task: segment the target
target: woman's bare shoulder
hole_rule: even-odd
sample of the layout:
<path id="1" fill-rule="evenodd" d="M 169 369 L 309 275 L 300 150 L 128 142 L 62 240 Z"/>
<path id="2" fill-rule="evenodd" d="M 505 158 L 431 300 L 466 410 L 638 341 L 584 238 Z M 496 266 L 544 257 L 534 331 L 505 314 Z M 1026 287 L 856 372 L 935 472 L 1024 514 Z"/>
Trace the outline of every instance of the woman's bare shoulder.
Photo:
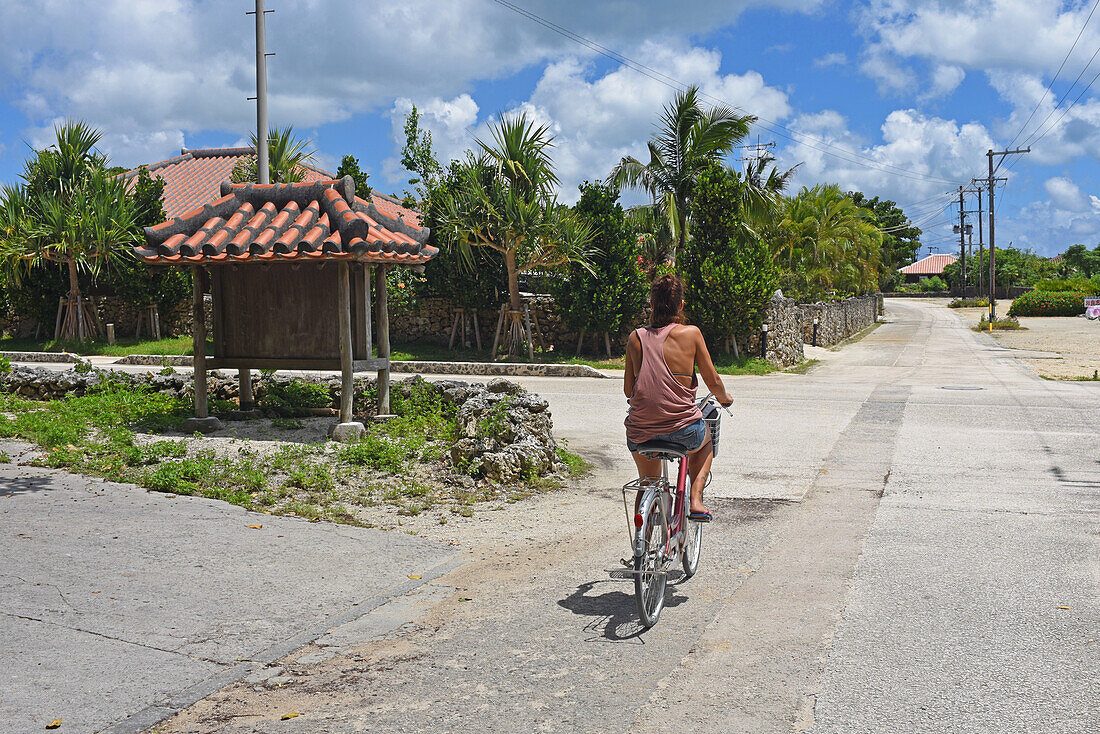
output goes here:
<path id="1" fill-rule="evenodd" d="M 700 337 L 701 339 L 702 334 L 698 327 L 690 324 L 679 324 L 672 330 L 672 334 L 690 338 Z"/>

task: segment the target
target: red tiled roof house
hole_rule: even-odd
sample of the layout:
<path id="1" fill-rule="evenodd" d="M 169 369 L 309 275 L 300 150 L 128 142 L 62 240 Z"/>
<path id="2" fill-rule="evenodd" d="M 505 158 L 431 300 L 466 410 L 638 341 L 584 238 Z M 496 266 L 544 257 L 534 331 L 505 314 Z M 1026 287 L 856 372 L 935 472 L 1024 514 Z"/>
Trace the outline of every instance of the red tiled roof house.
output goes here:
<path id="1" fill-rule="evenodd" d="M 958 260 L 957 256 L 950 254 L 931 254 L 907 266 L 900 268 L 899 272 L 903 274 L 907 283 L 914 283 L 925 277 L 941 276 L 946 266 L 954 263 Z"/>
<path id="2" fill-rule="evenodd" d="M 137 255 L 152 266 L 190 267 L 193 271 L 194 351 L 196 426 L 200 430 L 217 424 L 207 417 L 206 370 L 220 368 L 241 369 L 241 409 L 251 407 L 250 369 L 300 369 L 341 370 L 342 380 L 340 423 L 351 423 L 353 373 L 376 369 L 378 376 L 379 413 L 389 412 L 389 350 L 386 270 L 392 266 L 413 267 L 423 265 L 436 254 L 436 248 L 425 244 L 430 231 L 420 225 L 419 215 L 382 196 L 368 202 L 356 196 L 352 179 L 316 178 L 293 184 L 230 184 L 224 160 L 209 172 L 192 166 L 194 176 L 221 176 L 220 197 L 181 212 L 179 202 L 190 202 L 187 186 L 171 187 L 181 176 L 166 177 L 165 205 L 174 218 L 145 230 L 145 245 L 137 248 Z M 207 357 L 203 297 L 208 288 L 213 300 L 213 353 Z M 372 334 L 372 281 L 377 319 L 377 334 Z M 173 165 L 169 160 L 152 172 L 155 176 Z"/>

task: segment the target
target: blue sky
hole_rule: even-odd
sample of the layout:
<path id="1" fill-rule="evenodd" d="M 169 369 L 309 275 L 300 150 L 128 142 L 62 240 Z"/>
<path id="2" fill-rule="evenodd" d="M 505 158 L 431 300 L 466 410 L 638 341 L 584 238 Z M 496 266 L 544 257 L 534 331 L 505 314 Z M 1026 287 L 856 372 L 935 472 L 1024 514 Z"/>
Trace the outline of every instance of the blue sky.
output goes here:
<path id="1" fill-rule="evenodd" d="M 768 119 L 754 130 L 786 167 L 798 164 L 797 185 L 831 182 L 898 201 L 926 231 L 925 242 L 943 252 L 952 247 L 950 193 L 955 184 L 985 173 L 985 150 L 1035 138 L 1033 153 L 1014 162 L 1007 187 L 998 193 L 998 244 L 1020 244 L 1049 256 L 1076 242 L 1100 243 L 1100 199 L 1095 198 L 1100 153 L 1100 101 L 1090 88 L 1070 107 L 1100 69 L 1099 56 L 1058 108 L 1057 103 L 1100 45 L 1100 13 L 1085 25 L 1095 0 L 867 0 L 851 3 L 822 0 L 683 0 L 673 3 L 644 0 L 515 0 L 514 4 L 681 82 L 699 84 L 707 95 Z M 563 199 L 573 199 L 580 180 L 602 178 L 622 154 L 641 155 L 658 111 L 674 92 L 668 86 L 620 65 L 490 0 L 410 0 L 394 3 L 317 0 L 268 0 L 277 13 L 268 16 L 270 120 L 310 138 L 320 164 L 333 169 L 345 152 L 358 156 L 378 190 L 400 193 L 406 184 L 398 162 L 403 114 L 416 103 L 443 159 L 460 155 L 495 115 L 522 110 L 553 127 Z M 15 182 L 30 146 L 46 145 L 56 120 L 81 118 L 104 131 L 103 149 L 119 166 L 158 161 L 187 148 L 243 144 L 254 125 L 253 29 L 247 0 L 105 0 L 96 3 L 0 1 L 0 182 Z M 1080 38 L 1048 95 L 1047 88 L 1080 33 Z"/>

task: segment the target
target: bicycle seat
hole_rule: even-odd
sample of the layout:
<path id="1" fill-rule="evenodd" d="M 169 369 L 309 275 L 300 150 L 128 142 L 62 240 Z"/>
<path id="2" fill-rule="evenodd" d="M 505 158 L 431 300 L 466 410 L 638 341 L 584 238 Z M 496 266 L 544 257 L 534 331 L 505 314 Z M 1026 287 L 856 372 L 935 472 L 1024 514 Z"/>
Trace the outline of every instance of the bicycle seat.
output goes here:
<path id="1" fill-rule="evenodd" d="M 639 445 L 637 452 L 649 458 L 660 459 L 674 461 L 686 457 L 687 453 L 680 444 L 658 440 L 651 440 Z"/>

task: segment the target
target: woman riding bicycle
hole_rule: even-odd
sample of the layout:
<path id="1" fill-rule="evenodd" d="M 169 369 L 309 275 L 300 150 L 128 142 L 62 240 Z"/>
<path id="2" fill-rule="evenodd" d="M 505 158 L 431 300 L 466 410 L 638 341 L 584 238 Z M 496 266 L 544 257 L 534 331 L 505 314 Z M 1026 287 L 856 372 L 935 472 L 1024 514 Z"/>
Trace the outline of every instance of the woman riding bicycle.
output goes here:
<path id="1" fill-rule="evenodd" d="M 655 279 L 651 289 L 651 325 L 635 330 L 628 341 L 624 391 L 631 405 L 625 422 L 627 443 L 642 478 L 660 476 L 660 462 L 637 453 L 639 446 L 653 439 L 680 445 L 688 455 L 688 470 L 691 480 L 689 518 L 697 522 L 710 522 L 711 514 L 702 503 L 703 486 L 710 471 L 713 455 L 709 432 L 694 399 L 698 380 L 695 371 L 696 366 L 704 381 L 721 405 L 728 406 L 732 401 L 714 367 L 701 332 L 697 327 L 683 324 L 683 282 L 677 275 L 665 275 Z"/>

